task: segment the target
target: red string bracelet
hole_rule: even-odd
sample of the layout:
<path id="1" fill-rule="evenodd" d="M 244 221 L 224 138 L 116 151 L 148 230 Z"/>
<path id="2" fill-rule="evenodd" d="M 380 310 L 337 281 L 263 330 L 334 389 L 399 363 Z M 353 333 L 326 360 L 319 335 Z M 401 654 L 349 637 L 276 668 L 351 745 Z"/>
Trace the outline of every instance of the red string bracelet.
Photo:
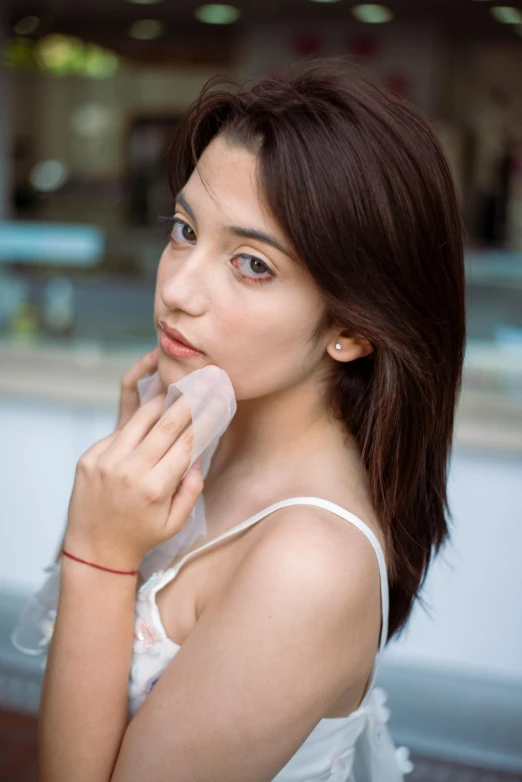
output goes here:
<path id="1" fill-rule="evenodd" d="M 138 572 L 138 570 L 130 571 L 122 571 L 110 569 L 84 560 L 77 557 L 67 552 L 62 547 L 62 553 L 76 561 L 84 563 L 96 568 L 115 573 L 120 574 L 136 575 Z"/>

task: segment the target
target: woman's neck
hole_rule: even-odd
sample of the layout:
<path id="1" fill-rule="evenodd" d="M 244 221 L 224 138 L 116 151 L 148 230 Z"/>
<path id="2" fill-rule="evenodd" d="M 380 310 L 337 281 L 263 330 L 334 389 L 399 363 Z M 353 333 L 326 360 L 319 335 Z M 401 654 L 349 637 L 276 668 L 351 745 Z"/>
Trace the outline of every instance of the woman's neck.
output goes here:
<path id="1" fill-rule="evenodd" d="M 324 405 L 324 400 L 318 396 L 317 388 L 312 386 L 300 386 L 251 400 L 238 401 L 236 414 L 221 437 L 213 457 L 209 477 L 233 473 L 237 475 L 254 475 L 267 469 L 271 471 L 284 468 L 289 462 L 296 464 L 311 457 L 326 448 L 355 448 L 355 440 L 345 430 L 340 422 L 332 419 Z"/>

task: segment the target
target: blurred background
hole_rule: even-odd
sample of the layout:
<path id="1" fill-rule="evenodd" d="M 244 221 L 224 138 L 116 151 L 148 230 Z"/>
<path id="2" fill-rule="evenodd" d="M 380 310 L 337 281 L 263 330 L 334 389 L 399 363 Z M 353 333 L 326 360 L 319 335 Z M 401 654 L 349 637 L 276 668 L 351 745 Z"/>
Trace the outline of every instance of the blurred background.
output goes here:
<path id="1" fill-rule="evenodd" d="M 389 694 L 390 727 L 397 743 L 407 744 L 416 763 L 410 780 L 522 780 L 522 278 L 522 0 L 501 7 L 490 0 L 389 0 L 385 6 L 342 0 L 239 0 L 232 5 L 202 5 L 195 0 L 2 0 L 0 7 L 0 522 L 0 779 L 12 782 L 35 780 L 35 724 L 42 673 L 38 657 L 24 657 L 9 644 L 9 634 L 26 598 L 40 586 L 62 538 L 77 459 L 91 444 L 115 429 L 120 375 L 156 342 L 152 318 L 156 266 L 168 237 L 156 217 L 173 213 L 167 182 L 167 150 L 178 119 L 208 78 L 218 73 L 244 79 L 319 55 L 345 55 L 364 69 L 367 77 L 408 98 L 429 116 L 450 159 L 465 218 L 469 334 L 450 476 L 452 538 L 432 567 L 422 593 L 427 610 L 418 605 L 405 632 L 387 648 L 379 680 Z"/>

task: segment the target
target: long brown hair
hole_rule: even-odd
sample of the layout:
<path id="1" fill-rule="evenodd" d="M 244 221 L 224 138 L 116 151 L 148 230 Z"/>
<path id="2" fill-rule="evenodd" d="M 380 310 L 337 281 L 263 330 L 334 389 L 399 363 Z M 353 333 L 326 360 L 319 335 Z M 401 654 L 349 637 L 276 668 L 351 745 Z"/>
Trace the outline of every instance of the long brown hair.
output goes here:
<path id="1" fill-rule="evenodd" d="M 257 152 L 260 183 L 265 200 L 294 247 L 300 262 L 318 286 L 327 307 L 314 337 L 333 325 L 368 339 L 374 348 L 372 356 L 349 362 L 332 361 L 328 404 L 357 440 L 370 483 L 373 502 L 387 536 L 389 552 L 390 613 L 388 639 L 404 627 L 424 581 L 431 558 L 448 536 L 447 470 L 452 438 L 455 406 L 460 386 L 465 338 L 465 320 L 462 224 L 456 191 L 445 155 L 427 119 L 412 104 L 364 79 L 352 82 L 350 64 L 339 58 L 316 61 L 257 80 L 250 88 L 226 77 L 212 77 L 180 122 L 170 153 L 169 181 L 173 196 L 188 179 L 204 149 L 218 133 Z"/>

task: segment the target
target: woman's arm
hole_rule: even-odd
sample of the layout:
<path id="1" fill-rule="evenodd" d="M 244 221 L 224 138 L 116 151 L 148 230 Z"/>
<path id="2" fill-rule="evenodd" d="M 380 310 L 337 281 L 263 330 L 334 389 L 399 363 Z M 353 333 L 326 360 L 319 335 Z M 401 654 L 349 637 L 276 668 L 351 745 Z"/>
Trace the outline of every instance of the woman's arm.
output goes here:
<path id="1" fill-rule="evenodd" d="M 55 565 L 60 560 L 61 556 L 61 552 L 63 548 L 66 533 L 64 533 L 58 550 L 55 559 Z M 136 584 L 136 592 L 144 582 L 142 575 L 138 572 L 136 579 L 137 579 Z"/>
<path id="2" fill-rule="evenodd" d="M 128 681 L 132 651 L 135 594 L 137 577 L 106 572 L 64 557 L 61 576 L 59 607 L 42 688 L 38 725 L 38 742 L 39 782 L 109 782 L 128 721 Z"/>
<path id="3" fill-rule="evenodd" d="M 109 782 L 127 723 L 128 711 L 128 683 L 131 658 L 137 572 L 130 576 L 127 571 L 136 571 L 146 552 L 183 528 L 204 485 L 196 463 L 189 469 L 193 436 L 190 407 L 182 396 L 163 414 L 164 394 L 160 394 L 138 409 L 124 428 L 95 443 L 79 460 L 69 507 L 64 547 L 90 562 L 110 562 L 113 568 L 126 574 L 108 572 L 65 557 L 61 567 L 58 610 L 43 683 L 39 724 L 39 761 L 41 782 Z"/>

